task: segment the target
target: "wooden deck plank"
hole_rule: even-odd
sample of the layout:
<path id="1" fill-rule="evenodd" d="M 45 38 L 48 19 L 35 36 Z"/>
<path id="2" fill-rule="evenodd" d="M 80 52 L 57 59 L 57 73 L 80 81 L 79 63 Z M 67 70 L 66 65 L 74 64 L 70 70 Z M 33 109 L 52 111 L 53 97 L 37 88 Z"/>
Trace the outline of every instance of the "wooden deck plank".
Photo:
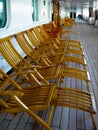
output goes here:
<path id="1" fill-rule="evenodd" d="M 69 119 L 68 130 L 76 130 L 76 109 L 70 109 L 69 114 Z"/>
<path id="2" fill-rule="evenodd" d="M 12 120 L 11 120 L 9 125 L 7 129 L 8 130 L 15 130 L 18 125 L 18 124 L 20 121 L 21 117 L 23 114 L 24 113 L 19 113 L 19 114 L 12 118 Z"/>
<path id="3" fill-rule="evenodd" d="M 5 121 L 4 119 L 1 126 L 0 124 L 0 130 L 7 130 L 8 124 L 9 126 L 10 121 L 5 119 Z"/>
<path id="4" fill-rule="evenodd" d="M 5 118 L 7 115 L 8 114 L 3 113 L 5 114 L 1 113 L 0 114 L 0 124 L 2 124 L 2 122 Z"/>
<path id="5" fill-rule="evenodd" d="M 62 107 L 56 107 L 55 110 L 53 118 L 52 126 L 55 127 L 59 127 L 60 126 L 61 118 Z"/>
<path id="6" fill-rule="evenodd" d="M 77 113 L 77 124 L 76 122 L 77 126 L 77 129 L 85 129 L 85 119 L 84 112 L 80 110 L 78 110 Z"/>
<path id="7" fill-rule="evenodd" d="M 60 130 L 68 130 L 68 126 L 69 118 L 69 108 L 62 107 L 62 113 L 60 125 Z"/>
<path id="8" fill-rule="evenodd" d="M 33 128 L 33 124 L 29 123 L 25 126 L 24 130 L 32 130 Z"/>

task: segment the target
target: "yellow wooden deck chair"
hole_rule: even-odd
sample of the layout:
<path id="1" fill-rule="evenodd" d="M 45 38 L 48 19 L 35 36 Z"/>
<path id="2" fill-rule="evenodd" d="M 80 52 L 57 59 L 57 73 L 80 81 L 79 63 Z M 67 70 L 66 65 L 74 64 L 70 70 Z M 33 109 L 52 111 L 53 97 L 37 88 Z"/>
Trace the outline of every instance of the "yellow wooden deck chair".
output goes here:
<path id="1" fill-rule="evenodd" d="M 66 23 L 66 19 L 68 20 L 71 26 L 69 27 L 73 27 L 71 28 L 76 27 L 77 27 L 77 24 L 74 18 L 67 18 L 69 17 L 62 19 L 61 18 L 61 22 L 63 20 L 65 22 L 62 22 L 66 24 L 65 21 Z"/>
<path id="2" fill-rule="evenodd" d="M 78 40 L 73 40 L 68 38 L 66 39 L 64 40 L 60 38 L 62 37 L 60 36 L 64 33 L 61 32 L 63 32 L 62 30 L 59 34 L 58 32 L 57 38 L 56 38 L 52 40 L 56 40 L 58 43 L 59 45 L 61 41 L 61 43 L 64 42 L 65 43 L 65 40 L 66 40 L 66 42 L 67 41 L 65 46 L 69 48 L 69 46 L 72 50 L 72 48 L 77 49 L 78 49 L 82 50 L 82 46 L 80 41 Z M 47 38 L 45 39 L 50 39 L 51 41 L 51 39 L 45 31 L 43 27 L 43 25 L 39 25 L 41 26 L 38 26 L 41 33 L 42 33 L 43 37 Z M 71 44 L 71 45 L 70 46 L 70 44 Z"/>
<path id="3" fill-rule="evenodd" d="M 93 125 L 94 125 L 94 128 L 96 128 L 96 125 L 94 119 L 94 114 L 96 113 L 96 109 L 93 95 L 92 95 L 89 93 L 79 90 L 71 88 L 65 88 L 55 87 L 55 85 L 46 85 L 34 87 L 32 86 L 27 86 L 24 88 L 22 87 L 18 84 L 0 69 L 0 112 L 3 113 L 8 113 L 16 115 L 17 114 L 21 112 L 25 112 L 27 113 L 44 128 L 46 129 L 44 130 L 53 130 L 50 128 L 50 124 L 52 117 L 54 109 L 54 106 L 60 106 L 72 108 L 84 111 L 89 112 L 91 116 Z M 49 112 L 48 119 L 49 120 L 45 121 L 38 116 L 34 111 L 48 110 L 48 108 L 51 108 Z"/>
<path id="4" fill-rule="evenodd" d="M 33 43 L 34 45 L 37 48 L 37 50 L 39 50 L 41 54 L 43 52 L 43 47 L 41 48 L 41 47 L 37 46 L 37 44 L 39 41 L 36 40 L 36 38 L 32 32 L 32 30 L 27 30 L 27 34 L 32 44 Z M 53 50 L 53 49 L 50 48 L 50 49 L 48 49 L 48 55 L 51 55 L 51 54 L 54 56 L 58 53 Z M 82 54 L 82 51 L 77 50 L 76 51 L 74 50 L 71 52 L 75 54 L 79 53 L 79 55 L 84 55 Z M 67 52 L 69 51 L 70 54 L 70 49 L 67 49 Z M 64 52 L 61 52 L 59 54 L 64 54 Z M 50 54 L 50 53 L 52 53 Z M 72 49 L 71 49 L 72 50 Z M 47 52 L 46 52 L 47 53 Z"/>
<path id="5" fill-rule="evenodd" d="M 85 61 L 81 58 L 70 56 L 63 55 L 63 54 L 55 56 L 50 56 L 46 54 L 48 53 L 44 54 L 41 54 L 31 46 L 31 45 L 27 40 L 25 36 L 25 32 L 22 32 L 17 34 L 16 33 L 15 37 L 18 43 L 28 57 L 30 57 L 33 61 L 34 62 L 40 65 L 47 65 L 47 66 L 51 65 L 55 65 L 64 64 L 66 62 L 73 62 L 85 65 L 87 65 L 83 62 Z"/>
<path id="6" fill-rule="evenodd" d="M 54 46 L 53 42 L 54 43 L 55 43 L 58 48 L 59 49 L 63 51 L 63 50 L 67 45 L 69 48 L 69 44 L 67 43 L 66 42 L 66 41 L 62 39 L 62 40 L 58 38 L 53 39 L 51 38 L 47 38 L 43 37 L 43 33 L 41 33 L 41 30 L 40 32 L 39 27 L 35 27 L 31 30 L 33 31 L 34 31 L 34 32 L 38 38 L 42 43 L 47 43 L 48 44 L 49 43 L 50 45 L 51 41 Z M 72 43 L 71 41 L 70 46 L 76 48 L 81 49 L 81 46 L 80 45 L 75 43 L 75 41 L 72 45 L 71 43 Z M 64 33 L 66 33 L 65 31 Z M 61 33 L 62 33 L 62 32 L 61 31 Z M 59 34 L 60 34 L 60 33 L 59 32 Z M 46 35 L 45 34 L 45 36 L 46 36 Z M 56 49 L 57 49 L 57 48 L 56 47 Z"/>
<path id="7" fill-rule="evenodd" d="M 65 18 L 64 19 L 63 24 L 65 28 L 72 28 L 73 26 L 71 19 L 72 18 L 67 17 Z"/>
<path id="8" fill-rule="evenodd" d="M 37 50 L 38 51 L 41 53 L 45 52 L 46 55 L 46 52 L 48 56 L 49 55 L 53 53 L 52 50 L 54 49 L 53 46 L 49 45 L 48 47 L 47 44 L 42 44 L 35 34 L 34 35 L 34 31 L 33 33 L 31 28 L 30 30 L 27 30 L 26 33 L 29 39 L 32 44 Z"/>
<path id="9" fill-rule="evenodd" d="M 75 43 L 76 47 L 78 47 L 80 50 L 81 48 L 81 42 L 80 44 L 79 38 L 78 39 L 78 40 L 74 40 L 76 39 L 72 40 L 70 38 L 70 33 L 72 33 L 78 35 L 78 37 L 79 37 L 79 36 L 78 32 L 77 32 L 73 30 L 72 31 L 70 30 L 66 31 L 68 30 L 62 30 L 62 31 L 58 33 L 56 38 L 50 38 L 48 34 L 46 32 L 43 26 L 44 25 L 41 25 L 37 27 L 39 28 L 39 29 L 42 34 L 46 39 L 55 40 L 56 40 L 56 42 L 60 43 L 61 42 L 65 42 L 65 40 L 67 40 L 67 45 L 68 43 L 68 41 L 71 40 L 72 42 L 70 43 Z M 62 35 L 66 34 L 64 35 L 66 35 L 66 39 L 64 40 L 63 38 L 62 40 Z M 77 43 L 76 45 L 77 41 L 79 45 L 77 46 Z"/>
<path id="10" fill-rule="evenodd" d="M 52 55 L 54 55 L 55 56 L 56 54 L 64 54 L 65 53 L 66 54 L 66 51 L 70 53 L 70 52 L 74 54 L 79 54 L 80 56 L 83 56 L 84 55 L 82 50 L 72 49 L 72 47 L 74 47 L 75 48 L 75 46 L 76 46 L 76 48 L 77 48 L 78 45 L 76 44 L 76 45 L 72 44 L 70 45 L 70 44 L 66 44 L 64 51 L 62 52 L 61 50 L 58 53 L 57 51 L 56 52 L 54 48 L 50 48 L 50 49 L 48 49 L 48 52 L 52 53 Z M 41 45 L 40 45 L 39 46 L 37 45 L 39 43 L 40 44 L 40 42 L 36 39 L 36 37 L 34 36 L 34 34 L 31 28 L 31 29 L 26 31 L 27 32 L 27 35 L 29 39 L 31 42 L 37 49 L 40 50 L 41 53 L 43 49 L 42 49 L 43 47 L 41 48 Z M 65 41 L 64 41 L 64 44 L 65 44 Z M 59 49 L 56 49 L 59 50 Z M 71 46 L 73 46 L 71 47 Z M 36 42 L 35 41 L 36 41 Z M 39 47 L 40 46 L 40 47 Z M 58 48 L 58 47 L 57 47 Z M 71 47 L 71 48 L 70 47 Z"/>
<path id="11" fill-rule="evenodd" d="M 65 47 L 65 43 L 62 45 L 60 47 L 60 44 L 58 48 L 57 41 L 55 41 L 51 39 L 52 40 L 46 39 L 44 38 L 38 30 L 38 27 L 35 27 L 29 30 L 32 35 L 32 33 L 35 34 L 39 41 L 40 41 L 41 45 L 43 45 L 47 46 L 47 47 L 50 51 L 55 50 L 59 52 L 64 52 Z M 40 45 L 40 47 L 41 47 L 41 46 Z"/>
<path id="12" fill-rule="evenodd" d="M 15 34 L 15 39 L 16 37 L 17 42 L 22 49 L 25 53 L 27 56 L 26 60 L 27 59 L 31 61 L 36 64 L 42 65 L 46 65 L 49 66 L 50 61 L 48 60 L 47 62 L 47 56 L 46 58 L 47 54 L 46 52 L 45 54 L 46 50 L 44 53 L 44 49 L 43 51 L 43 54 L 40 54 L 39 51 L 38 51 L 35 49 L 33 47 L 26 38 L 25 36 L 25 32 L 20 32 L 22 33 Z"/>
<path id="13" fill-rule="evenodd" d="M 48 36 L 47 35 L 44 29 L 43 30 L 43 26 L 42 25 L 40 29 L 38 25 L 37 27 L 35 27 L 32 29 L 30 30 L 34 31 L 34 32 L 41 42 L 44 43 L 48 44 L 49 41 L 49 45 L 52 41 L 52 43 L 56 42 L 54 43 L 58 46 L 59 50 L 60 48 L 64 48 L 65 46 L 69 46 L 67 45 L 66 44 L 65 40 L 56 38 L 51 38 Z M 78 46 L 74 41 L 74 47 L 76 44 L 76 48 L 77 48 L 81 49 L 81 45 L 80 47 L 78 43 Z M 61 33 L 62 33 L 62 32 L 61 31 Z M 59 32 L 59 34 L 60 34 L 60 33 Z"/>
<path id="14" fill-rule="evenodd" d="M 79 53 L 80 52 L 81 54 L 84 54 L 82 53 L 83 50 L 82 50 L 82 46 L 79 40 L 71 40 L 71 39 L 66 39 L 67 42 L 66 42 L 66 45 L 65 46 L 67 49 L 65 49 L 65 51 L 68 51 L 67 49 L 69 48 L 69 49 L 76 49 L 77 50 L 76 53 Z M 38 26 L 39 29 L 41 34 L 42 33 L 43 37 L 45 37 L 45 39 L 48 39 L 49 40 L 50 39 L 51 40 L 51 39 L 45 31 L 43 27 L 43 25 Z M 56 40 L 56 42 L 58 42 L 58 44 L 60 44 L 60 42 L 62 42 L 65 43 L 65 40 L 61 39 L 61 36 L 60 35 L 62 35 L 62 31 L 61 34 L 59 32 L 57 36 L 59 37 L 52 40 Z M 73 50 L 72 52 L 75 53 L 75 51 Z M 79 51 L 79 50 L 82 50 L 82 51 Z M 80 49 L 78 50 L 78 49 Z M 70 51 L 70 50 L 69 50 Z M 74 52 L 73 51 L 74 51 Z"/>

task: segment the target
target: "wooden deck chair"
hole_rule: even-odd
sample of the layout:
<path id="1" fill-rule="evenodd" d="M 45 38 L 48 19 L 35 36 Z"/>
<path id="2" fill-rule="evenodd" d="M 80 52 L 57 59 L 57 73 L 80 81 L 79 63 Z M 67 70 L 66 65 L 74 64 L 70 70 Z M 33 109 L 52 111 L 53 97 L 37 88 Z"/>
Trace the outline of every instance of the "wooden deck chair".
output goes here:
<path id="1" fill-rule="evenodd" d="M 65 49 L 65 51 L 67 50 L 68 51 L 68 47 L 69 49 L 73 49 L 73 50 L 76 49 L 76 53 L 79 53 L 80 52 L 81 54 L 84 54 L 82 53 L 83 50 L 82 50 L 82 47 L 80 41 L 77 40 L 71 40 L 71 39 L 70 40 L 67 39 L 66 42 L 65 42 L 65 40 L 63 40 L 61 38 L 59 38 L 60 36 L 59 35 L 60 33 L 58 35 L 58 38 L 56 38 L 52 40 L 56 40 L 58 42 L 58 44 L 60 44 L 60 42 L 63 42 L 65 44 L 65 48 L 67 48 L 67 49 Z M 49 38 L 49 37 L 43 28 L 43 25 L 39 26 L 39 29 L 41 34 L 42 33 L 42 34 L 45 37 L 45 39 L 48 39 L 49 40 L 50 39 L 51 40 L 51 38 Z M 73 53 L 75 53 L 75 51 L 74 52 L 72 51 Z M 81 50 L 81 51 L 78 50 Z M 59 40 L 58 40 L 59 39 Z M 66 44 L 65 43 L 66 43 Z M 69 50 L 70 51 L 70 50 Z M 83 56 L 83 55 L 82 56 Z"/>
<path id="2" fill-rule="evenodd" d="M 73 29 L 73 27 L 77 27 L 77 24 L 74 18 L 69 18 L 69 21 L 72 27 Z M 66 22 L 66 17 L 65 20 Z"/>
<path id="3" fill-rule="evenodd" d="M 55 42 L 58 47 L 63 48 L 65 47 L 65 43 L 66 43 L 65 40 L 63 41 L 63 39 L 62 40 L 58 41 L 59 40 L 58 38 L 51 38 L 49 36 L 47 36 L 47 34 L 43 28 L 43 26 L 41 26 L 41 29 L 37 26 L 32 29 L 31 29 L 33 31 L 34 30 L 35 33 L 36 35 L 39 38 L 40 41 L 44 43 L 47 41 L 47 44 L 49 42 L 49 43 L 52 42 L 52 43 Z M 80 46 L 78 46 L 78 48 L 80 48 Z M 62 43 L 60 44 L 60 42 Z M 60 46 L 60 45 L 62 45 Z M 59 45 L 59 46 L 58 45 Z M 77 47 L 77 46 L 76 46 Z"/>
<path id="4" fill-rule="evenodd" d="M 40 42 L 36 40 L 34 34 L 32 33 L 32 29 L 26 31 L 27 32 L 27 35 L 29 39 L 34 46 L 37 47 L 37 49 L 39 49 L 40 51 L 41 52 L 43 49 L 42 49 L 43 47 L 41 48 L 41 46 L 39 47 L 36 44 L 37 42 Z M 66 51 L 70 53 L 70 52 L 74 54 L 78 54 L 82 56 L 84 55 L 82 50 L 70 49 L 70 47 L 71 45 L 70 44 L 66 44 L 66 47 L 65 49 L 64 52 L 61 51 L 58 54 L 62 54 L 63 53 L 63 54 L 66 53 Z M 48 52 L 52 53 L 52 55 L 54 55 L 55 56 L 57 53 L 54 49 L 51 49 L 50 50 L 48 49 Z M 75 47 L 75 45 L 74 44 L 72 44 L 73 47 Z M 65 44 L 65 41 L 64 41 Z M 67 48 L 69 48 L 67 49 Z M 36 42 L 35 41 L 36 41 Z M 40 43 L 39 43 L 40 44 Z M 77 46 L 77 45 L 76 45 Z"/>
<path id="5" fill-rule="evenodd" d="M 69 18 L 70 17 L 66 17 L 61 19 L 62 28 L 72 28 L 73 26 L 77 27 L 75 26 L 77 25 L 75 19 Z"/>
<path id="6" fill-rule="evenodd" d="M 44 51 L 42 51 L 44 47 L 45 46 L 46 47 L 49 54 L 50 56 L 51 54 L 54 55 L 56 49 L 57 51 L 58 49 L 58 47 L 53 40 L 52 44 L 51 42 L 47 42 L 47 41 L 43 44 L 47 44 L 45 45 L 43 46 L 40 40 L 38 40 L 37 36 L 34 35 L 34 30 L 33 32 L 31 28 L 30 30 L 28 30 L 26 31 L 27 35 L 31 42 L 35 47 L 36 49 L 40 51 L 40 53 Z M 62 54 L 64 51 L 64 47 L 62 50 Z M 38 46 L 37 46 L 38 43 L 40 45 Z M 49 41 L 49 40 L 48 39 L 48 41 Z M 36 44 L 36 43 L 37 43 L 37 44 Z"/>
<path id="7" fill-rule="evenodd" d="M 85 70 L 82 70 L 78 68 L 72 68 L 70 67 L 69 69 L 68 67 L 64 67 L 64 68 L 63 67 L 60 67 L 58 68 L 58 71 L 55 66 L 51 68 L 51 67 L 44 67 L 43 71 L 42 69 L 37 69 L 38 71 L 42 75 L 42 77 L 45 77 L 45 80 L 49 80 L 49 79 L 55 79 L 55 78 L 58 78 L 58 81 L 56 83 L 57 86 L 59 86 L 61 82 L 62 79 L 62 77 L 70 77 L 70 78 L 76 78 L 76 79 L 83 80 L 86 82 L 85 86 L 88 92 L 90 92 L 90 85 L 89 85 L 89 82 L 90 82 L 89 76 L 88 73 Z M 18 75 L 18 77 L 19 77 L 24 74 L 24 75 L 27 75 L 29 79 L 26 81 L 26 79 L 24 80 L 25 82 L 29 82 L 30 80 L 29 79 L 32 79 L 32 81 L 31 82 L 33 82 L 33 79 L 31 77 L 29 78 L 29 76 L 31 76 L 33 74 L 35 78 L 37 80 L 37 82 L 39 82 L 40 81 L 40 77 L 38 77 L 38 74 L 36 73 L 36 71 L 33 71 L 27 68 L 23 68 L 23 69 L 21 69 L 21 72 L 17 72 L 18 73 L 12 74 L 12 76 Z M 38 85 L 41 85 L 41 83 L 37 83 Z M 50 84 L 46 82 L 45 84 Z M 57 72 L 55 73 L 55 71 Z M 49 74 L 47 75 L 47 74 Z M 46 76 L 46 77 L 45 76 Z"/>
<path id="8" fill-rule="evenodd" d="M 69 44 L 65 42 L 67 41 L 63 40 L 59 39 L 60 38 L 55 38 L 55 39 L 43 37 L 44 35 L 45 34 L 41 33 L 41 30 L 40 32 L 39 27 L 35 27 L 33 28 L 34 32 L 39 39 L 42 43 L 46 43 L 47 42 L 48 44 L 48 41 L 50 45 L 50 41 L 51 42 L 56 44 L 56 50 L 58 46 L 58 49 L 64 51 L 62 50 L 66 47 L 71 47 L 69 46 L 79 49 L 81 49 L 81 47 L 78 43 L 77 45 L 75 41 L 73 44 L 71 44 L 72 42 Z M 39 31 L 38 32 L 38 30 L 39 30 Z M 60 33 L 59 32 L 59 34 L 60 34 Z M 46 36 L 47 35 L 45 35 L 45 36 Z M 53 43 L 53 45 L 54 45 L 54 44 Z"/>
<path id="9" fill-rule="evenodd" d="M 43 50 L 43 54 L 40 54 L 37 50 L 32 47 L 32 46 L 26 38 L 25 36 L 25 32 L 20 32 L 22 33 L 15 34 L 15 39 L 16 37 L 17 42 L 22 49 L 28 57 L 25 59 L 28 59 L 34 63 L 37 64 L 41 65 L 45 65 L 49 66 L 49 62 L 48 64 L 49 60 L 47 63 L 47 59 L 46 54 L 48 53 L 44 53 L 47 51 L 44 52 L 44 50 Z"/>
<path id="10" fill-rule="evenodd" d="M 60 106 L 72 108 L 88 112 L 90 113 L 95 130 L 96 128 L 96 124 L 94 118 L 94 114 L 96 113 L 96 109 L 93 95 L 87 92 L 84 92 L 84 91 L 71 88 L 65 88 L 55 87 L 55 85 L 47 85 L 39 86 L 35 87 L 31 86 L 23 88 L 12 79 L 0 69 L 0 112 L 3 113 L 9 113 L 13 115 L 15 115 L 21 112 L 25 112 L 27 113 L 44 128 L 46 129 L 44 130 L 53 130 L 50 128 L 50 124 L 52 117 L 54 109 L 54 106 Z M 48 110 L 48 108 L 51 108 L 49 112 L 48 119 L 49 120 L 45 121 L 38 116 L 34 111 Z"/>
<path id="11" fill-rule="evenodd" d="M 61 38 L 62 37 L 63 32 L 65 33 L 66 36 L 67 42 L 68 40 L 72 40 L 72 39 L 70 39 L 70 33 L 72 33 L 76 35 L 79 37 L 79 33 L 77 31 L 74 30 L 63 30 L 57 34 L 57 38 L 50 38 L 48 34 L 46 32 L 44 28 L 43 25 L 38 26 L 40 30 L 40 32 L 42 32 L 43 36 L 48 39 L 54 39 L 58 41 L 58 40 L 61 41 L 64 40 Z M 80 43 L 80 40 L 79 40 L 80 38 L 78 39 L 78 44 L 80 44 L 81 47 L 81 43 Z M 74 39 L 73 43 L 75 42 L 76 44 L 77 40 Z M 59 37 L 58 36 L 59 36 Z M 76 42 L 75 41 L 76 41 Z"/>
<path id="12" fill-rule="evenodd" d="M 67 43 L 66 41 L 66 47 L 69 48 L 74 49 L 72 48 L 77 49 L 83 50 L 82 49 L 82 47 L 80 41 L 76 40 L 70 40 L 72 39 L 68 40 L 68 38 L 66 39 Z M 42 32 L 42 34 L 45 38 L 46 39 L 50 39 L 51 41 L 51 39 L 47 33 L 45 31 L 42 24 L 41 26 L 40 24 L 39 29 L 41 34 Z M 65 42 L 62 38 L 61 40 L 62 31 L 60 35 L 60 32 L 57 36 L 59 37 L 52 40 L 56 40 L 58 43 L 59 44 L 61 43 L 59 42 L 64 42 L 65 44 Z"/>
<path id="13" fill-rule="evenodd" d="M 16 61 L 11 60 L 14 62 Z M 21 57 L 20 59 L 22 60 Z M 3 46 L 4 46 L 4 45 L 3 44 Z M 7 50 L 7 49 L 6 48 L 6 50 Z M 14 53 L 13 52 L 13 54 L 14 54 Z M 68 58 L 67 57 L 67 59 L 68 59 Z M 18 62 L 18 61 L 17 60 L 17 62 Z M 79 60 L 79 62 L 80 62 L 80 61 Z M 13 67 L 14 69 L 14 66 Z"/>
<path id="14" fill-rule="evenodd" d="M 41 25 L 41 27 L 38 26 L 33 28 L 33 29 L 30 29 L 31 32 L 34 30 L 35 31 L 35 33 L 37 36 L 40 39 L 41 42 L 45 42 L 47 40 L 47 42 L 51 43 L 49 41 L 51 41 L 53 43 L 54 42 L 58 43 L 58 45 L 60 45 L 60 42 L 64 42 L 61 45 L 64 44 L 65 47 L 65 44 L 66 43 L 65 40 L 62 39 L 62 40 L 60 39 L 60 41 L 59 40 L 58 38 L 50 38 L 49 35 L 48 36 L 43 27 L 43 25 Z M 39 31 L 38 30 L 39 30 Z M 47 43 L 46 44 L 47 44 Z M 76 44 L 77 45 L 77 44 Z M 79 46 L 79 45 L 78 46 Z M 77 46 L 76 47 L 77 47 Z M 79 48 L 79 47 L 78 48 Z"/>
<path id="15" fill-rule="evenodd" d="M 58 28 L 57 25 L 56 26 L 55 21 L 52 21 L 51 23 L 51 27 L 49 28 L 48 24 L 44 24 L 44 28 L 47 32 L 49 36 L 50 35 L 51 38 L 56 38 L 58 33 L 61 31 L 62 31 L 62 27 L 59 26 Z M 46 28 L 47 28 L 47 29 L 46 30 Z M 50 28 L 51 28 L 51 29 L 50 30 Z M 49 31 L 48 32 L 48 30 L 49 30 Z"/>
<path id="16" fill-rule="evenodd" d="M 67 17 L 65 18 L 64 19 L 63 24 L 65 28 L 72 28 L 73 26 L 73 24 L 71 18 Z"/>
<path id="17" fill-rule="evenodd" d="M 78 58 L 76 57 L 63 55 L 61 54 L 62 55 L 52 56 L 47 56 L 49 55 L 45 54 L 44 55 L 39 53 L 38 51 L 33 48 L 32 47 L 28 41 L 27 41 L 25 36 L 25 32 L 20 32 L 22 33 L 19 33 L 15 35 L 16 39 L 18 42 L 18 43 L 23 50 L 26 54 L 26 55 L 32 59 L 33 61 L 34 62 L 40 65 L 45 65 L 49 66 L 50 65 L 55 65 L 64 64 L 66 62 L 73 62 L 81 64 L 86 65 L 83 60 L 82 58 Z"/>
<path id="18" fill-rule="evenodd" d="M 0 39 L 0 52 L 8 63 L 9 63 L 9 65 L 17 71 L 20 72 L 20 71 L 22 72 L 24 68 L 24 72 L 27 68 L 27 71 L 31 70 L 31 72 L 32 72 L 31 68 L 32 69 L 34 70 L 33 73 L 31 73 L 27 75 L 25 76 L 28 76 L 29 75 L 31 79 L 37 82 L 37 84 L 40 84 L 39 79 L 40 80 L 44 82 L 42 83 L 48 83 L 47 79 L 48 80 L 53 79 L 57 79 L 59 84 L 61 80 L 64 75 L 64 73 L 66 77 L 68 73 L 68 76 L 74 77 L 78 79 L 84 80 L 88 82 L 89 79 L 88 78 L 87 72 L 84 70 L 79 69 L 77 68 L 73 68 L 58 66 L 57 65 L 45 67 L 37 66 L 35 66 L 31 64 L 26 61 L 25 60 L 25 59 L 20 56 L 20 55 L 13 46 L 10 40 L 12 38 L 10 37 L 6 37 L 8 38 Z M 68 70 L 67 74 L 65 72 Z M 36 80 L 37 77 L 39 80 Z"/>
<path id="19" fill-rule="evenodd" d="M 61 51 L 64 52 L 65 46 L 65 42 L 64 44 L 60 44 L 58 48 L 58 46 L 57 43 L 58 45 L 57 41 L 55 41 L 51 39 L 52 40 L 48 39 L 45 39 L 42 34 L 38 31 L 38 27 L 35 27 L 31 29 L 31 33 L 34 33 L 39 40 L 40 42 L 41 43 L 48 46 L 46 47 L 50 47 L 51 50 L 55 50 L 61 52 Z M 60 47 L 60 45 L 61 45 L 61 46 Z"/>
<path id="20" fill-rule="evenodd" d="M 43 25 L 38 26 L 40 30 L 41 33 L 43 34 L 44 37 L 45 37 L 46 39 L 50 39 L 51 40 L 51 39 L 55 39 L 57 42 L 61 42 L 64 41 L 64 39 L 62 39 L 62 36 L 65 33 L 66 39 L 65 40 L 69 41 L 68 40 L 72 40 L 70 39 L 70 32 L 71 32 L 71 30 L 70 31 L 69 30 L 67 31 L 67 30 L 62 30 L 62 31 L 58 33 L 56 38 L 50 38 L 50 36 L 46 32 L 44 28 Z M 74 30 L 72 30 L 73 34 L 79 35 L 78 32 L 74 31 Z M 77 40 L 74 40 L 73 44 L 75 42 L 76 44 Z M 80 47 L 81 47 L 81 43 L 78 41 L 78 43 L 80 44 Z M 76 41 L 76 42 L 75 41 Z"/>
<path id="21" fill-rule="evenodd" d="M 45 52 L 43 53 L 46 54 L 47 52 L 47 55 L 51 55 L 50 54 L 54 52 L 52 52 L 53 46 L 49 45 L 48 47 L 46 43 L 44 44 L 41 43 L 41 42 L 37 37 L 32 31 L 31 29 L 29 30 L 27 30 L 26 33 L 29 39 L 32 44 L 37 50 L 38 51 L 41 53 Z"/>

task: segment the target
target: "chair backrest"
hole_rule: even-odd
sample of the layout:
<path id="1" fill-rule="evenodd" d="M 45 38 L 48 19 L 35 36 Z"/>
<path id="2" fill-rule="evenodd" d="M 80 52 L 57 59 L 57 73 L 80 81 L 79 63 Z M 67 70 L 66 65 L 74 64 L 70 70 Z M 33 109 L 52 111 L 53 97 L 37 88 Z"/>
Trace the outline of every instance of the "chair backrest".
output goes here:
<path id="1" fill-rule="evenodd" d="M 16 37 L 17 42 L 22 49 L 25 53 L 27 55 L 31 57 L 31 55 L 33 60 L 33 55 L 35 58 L 36 55 L 40 55 L 39 54 L 28 41 L 26 38 L 25 32 L 20 32 L 22 33 L 15 34 L 15 39 Z"/>
<path id="2" fill-rule="evenodd" d="M 41 47 L 41 44 L 37 37 L 36 36 L 32 31 L 32 29 L 30 29 L 26 31 L 28 37 L 31 42 L 34 46 L 35 48 L 39 48 L 40 45 Z"/>
<path id="3" fill-rule="evenodd" d="M 35 34 L 39 40 L 44 46 L 46 43 L 45 39 L 42 34 L 38 31 L 38 27 L 34 27 L 32 31 L 34 31 Z"/>
<path id="4" fill-rule="evenodd" d="M 46 32 L 43 26 L 44 25 L 40 25 L 39 27 L 41 32 L 46 39 L 50 38 L 48 34 Z"/>
<path id="5" fill-rule="evenodd" d="M 34 29 L 30 29 L 30 30 L 25 31 L 27 32 L 27 35 L 32 44 L 34 45 L 38 52 L 39 50 L 39 53 L 44 54 L 42 53 L 47 54 L 51 55 L 50 54 L 50 53 L 49 49 L 46 44 L 48 42 L 44 43 L 44 46 L 40 40 L 39 41 L 36 35 L 33 30 Z M 52 48 L 51 47 L 51 49 L 52 49 Z"/>
<path id="6" fill-rule="evenodd" d="M 16 71 L 21 72 L 21 76 L 22 74 L 22 72 L 21 71 L 25 71 L 27 69 L 26 73 L 25 74 L 27 79 L 28 76 L 28 78 L 33 80 L 34 81 L 38 84 L 41 85 L 40 81 L 39 80 L 39 79 L 43 81 L 45 84 L 49 82 L 47 81 L 46 81 L 42 75 L 37 71 L 36 67 L 35 67 L 31 64 L 28 62 L 22 57 L 21 56 L 17 51 L 12 44 L 10 40 L 11 40 L 11 37 L 6 37 L 8 38 L 0 39 L 0 52 L 8 63 L 9 63 L 10 66 L 16 70 Z M 29 70 L 29 68 L 33 70 L 35 71 L 33 72 L 32 70 L 32 74 L 31 71 L 28 75 L 27 71 Z M 21 70 L 19 68 L 21 67 Z M 24 70 L 22 69 L 23 67 L 24 69 Z M 36 66 L 39 67 L 41 66 Z M 23 75 L 24 77 L 24 74 Z"/>
<path id="7" fill-rule="evenodd" d="M 3 39 L 0 39 L 0 52 L 9 64 L 12 68 L 17 69 L 17 67 L 21 65 L 24 61 L 24 57 L 23 59 L 21 56 L 16 50 L 13 46 L 11 42 L 11 37 L 7 37 Z"/>
<path id="8" fill-rule="evenodd" d="M 26 54 L 30 55 L 30 54 L 33 50 L 33 49 L 30 45 L 26 39 L 24 35 L 26 33 L 24 32 L 20 32 L 22 33 L 15 34 L 15 37 L 18 43 L 22 49 Z"/>
<path id="9" fill-rule="evenodd" d="M 49 66 L 49 64 L 46 59 L 47 58 L 43 57 L 44 56 L 40 54 L 37 50 L 33 48 L 26 38 L 25 32 L 20 32 L 22 33 L 15 34 L 15 37 L 19 45 L 28 57 L 27 59 L 31 62 L 29 63 L 33 63 L 34 65 L 34 63 L 40 65 L 45 65 Z"/>

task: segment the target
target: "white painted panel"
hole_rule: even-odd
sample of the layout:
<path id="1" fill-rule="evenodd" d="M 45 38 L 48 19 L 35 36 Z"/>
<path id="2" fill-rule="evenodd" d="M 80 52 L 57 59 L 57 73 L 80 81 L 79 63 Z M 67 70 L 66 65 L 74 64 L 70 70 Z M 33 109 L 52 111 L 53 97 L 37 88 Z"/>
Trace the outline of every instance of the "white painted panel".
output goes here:
<path id="1" fill-rule="evenodd" d="M 11 27 L 18 26 L 23 26 L 29 24 L 33 23 L 32 22 L 32 0 L 11 0 Z"/>

